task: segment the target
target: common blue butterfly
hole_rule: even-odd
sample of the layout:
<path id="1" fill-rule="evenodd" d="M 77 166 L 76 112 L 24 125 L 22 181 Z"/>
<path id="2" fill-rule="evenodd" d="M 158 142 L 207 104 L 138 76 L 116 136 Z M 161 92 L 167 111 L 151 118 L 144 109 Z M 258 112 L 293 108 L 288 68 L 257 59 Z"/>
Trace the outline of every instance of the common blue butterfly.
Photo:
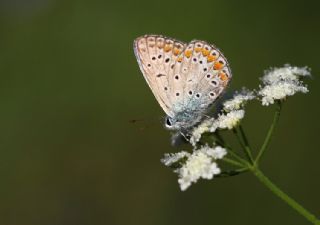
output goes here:
<path id="1" fill-rule="evenodd" d="M 228 63 L 221 51 L 214 46 L 204 41 L 194 40 L 187 44 L 171 38 L 160 35 L 145 35 L 134 40 L 134 50 L 138 63 L 146 81 L 151 89 L 155 97 L 167 115 L 165 124 L 168 129 L 179 131 L 182 133 L 189 130 L 203 119 L 206 113 L 210 107 L 226 88 L 232 76 Z"/>

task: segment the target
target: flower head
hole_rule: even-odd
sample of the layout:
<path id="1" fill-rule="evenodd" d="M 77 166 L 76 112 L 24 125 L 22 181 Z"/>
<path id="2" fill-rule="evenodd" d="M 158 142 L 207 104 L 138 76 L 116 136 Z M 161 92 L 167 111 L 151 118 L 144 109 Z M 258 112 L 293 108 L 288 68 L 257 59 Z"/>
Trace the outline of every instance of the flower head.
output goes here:
<path id="1" fill-rule="evenodd" d="M 229 112 L 225 114 L 219 114 L 217 119 L 213 118 L 208 119 L 203 121 L 203 122 L 193 129 L 192 133 L 191 134 L 190 143 L 194 146 L 196 146 L 196 144 L 200 139 L 203 133 L 208 132 L 214 133 L 217 129 L 232 129 L 238 125 L 243 118 L 245 114 L 245 111 L 241 109 L 242 110 L 234 110 Z"/>
<path id="2" fill-rule="evenodd" d="M 214 118 L 210 118 L 205 120 L 192 130 L 191 137 L 189 141 L 194 147 L 198 141 L 199 142 L 200 139 L 203 133 L 208 132 L 209 132 L 212 125 L 214 121 Z"/>
<path id="3" fill-rule="evenodd" d="M 258 90 L 258 95 L 261 97 L 262 105 L 268 106 L 268 105 L 272 104 L 277 100 L 283 100 L 288 96 L 292 96 L 298 92 L 305 93 L 309 92 L 307 86 L 302 83 L 301 78 L 303 77 L 307 77 L 311 76 L 308 68 L 306 67 L 301 68 L 297 67 L 291 67 L 290 65 L 286 65 L 281 68 L 277 68 L 267 71 L 262 78 L 263 86 L 261 86 L 259 92 Z"/>
<path id="4" fill-rule="evenodd" d="M 165 154 L 163 159 L 161 159 L 161 161 L 165 166 L 169 166 L 173 165 L 173 164 L 178 162 L 182 159 L 186 157 L 189 157 L 190 155 L 190 153 L 183 151 L 176 153 L 169 153 Z"/>
<path id="5" fill-rule="evenodd" d="M 192 154 L 185 154 L 185 152 L 176 153 L 178 154 L 182 153 L 183 157 L 186 157 L 186 160 L 179 169 L 175 170 L 179 177 L 178 182 L 182 191 L 186 190 L 192 183 L 196 183 L 200 178 L 207 179 L 212 179 L 216 175 L 220 173 L 221 171 L 217 164 L 215 160 L 223 158 L 227 153 L 225 149 L 219 146 L 212 148 L 206 145 L 201 148 L 197 150 L 194 150 Z M 165 162 L 168 162 L 168 157 L 171 156 L 167 154 L 163 162 L 168 166 Z M 172 155 L 173 159 L 169 161 L 176 161 L 176 154 Z"/>
<path id="6" fill-rule="evenodd" d="M 213 132 L 217 129 L 232 129 L 238 125 L 243 118 L 245 114 L 245 111 L 243 110 L 233 110 L 235 111 L 231 111 L 226 114 L 220 114 L 219 116 L 214 122 L 211 127 L 210 131 Z"/>
<path id="7" fill-rule="evenodd" d="M 255 99 L 255 97 L 254 92 L 248 90 L 244 88 L 240 92 L 236 92 L 232 99 L 230 99 L 224 102 L 223 105 L 224 111 L 229 112 L 233 110 L 238 110 L 242 108 L 248 101 Z"/>
<path id="8" fill-rule="evenodd" d="M 305 93 L 309 92 L 308 91 L 307 87 L 302 84 L 301 82 L 297 81 L 282 81 L 272 84 L 273 85 L 268 85 L 260 89 L 259 94 L 262 98 L 262 105 L 268 106 L 269 104 L 273 104 L 275 100 L 280 100 L 284 99 L 288 96 L 291 96 L 298 92 Z"/>
<path id="9" fill-rule="evenodd" d="M 206 152 L 204 153 L 214 158 L 215 159 L 222 159 L 227 153 L 226 149 L 221 147 L 222 146 L 217 146 L 214 148 L 210 148 L 210 147 L 206 145 L 207 146 L 202 147 L 201 151 L 202 151 Z"/>
<path id="10" fill-rule="evenodd" d="M 311 76 L 310 69 L 307 67 L 293 67 L 288 64 L 287 64 L 283 67 L 270 69 L 270 70 L 265 71 L 265 75 L 261 79 L 264 84 L 266 85 L 276 83 L 282 81 L 297 81 L 301 78 L 305 77 L 309 77 Z"/>

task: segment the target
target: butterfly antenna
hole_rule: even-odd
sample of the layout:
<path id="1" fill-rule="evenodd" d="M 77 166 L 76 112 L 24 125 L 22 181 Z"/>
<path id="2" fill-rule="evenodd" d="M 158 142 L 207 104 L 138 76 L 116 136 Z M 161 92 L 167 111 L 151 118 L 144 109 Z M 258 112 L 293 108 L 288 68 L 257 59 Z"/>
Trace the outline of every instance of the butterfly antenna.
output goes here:
<path id="1" fill-rule="evenodd" d="M 128 121 L 130 123 L 136 126 L 136 125 L 140 125 L 138 129 L 141 131 L 143 131 L 155 126 L 156 124 L 157 126 L 159 122 L 158 118 L 157 120 L 153 119 L 132 119 Z"/>

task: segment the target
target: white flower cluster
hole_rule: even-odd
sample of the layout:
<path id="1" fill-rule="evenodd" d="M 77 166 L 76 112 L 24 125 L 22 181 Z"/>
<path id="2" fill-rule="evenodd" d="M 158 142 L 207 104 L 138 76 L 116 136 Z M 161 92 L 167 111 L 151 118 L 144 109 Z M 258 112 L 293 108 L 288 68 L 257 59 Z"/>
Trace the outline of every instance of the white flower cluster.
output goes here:
<path id="1" fill-rule="evenodd" d="M 298 92 L 305 93 L 309 92 L 308 91 L 307 87 L 302 84 L 301 82 L 295 81 L 296 82 L 290 81 L 281 81 L 271 85 L 267 85 L 264 87 L 259 91 L 259 95 L 261 95 L 262 99 L 262 105 L 269 106 L 267 105 L 274 104 L 274 100 L 279 100 L 284 99 L 288 96 L 291 96 Z"/>
<path id="2" fill-rule="evenodd" d="M 236 92 L 232 99 L 228 100 L 223 103 L 223 113 L 218 115 L 218 118 L 210 118 L 205 120 L 192 130 L 190 142 L 194 147 L 199 141 L 203 133 L 208 132 L 214 132 L 218 129 L 232 129 L 237 126 L 244 117 L 245 111 L 242 109 L 247 102 L 256 98 L 253 92 L 243 88 L 241 92 Z"/>
<path id="3" fill-rule="evenodd" d="M 304 93 L 308 93 L 308 88 L 304 85 L 300 79 L 304 77 L 308 77 L 311 76 L 309 69 L 306 67 L 301 68 L 297 67 L 291 67 L 290 65 L 286 65 L 281 68 L 275 68 L 265 72 L 265 74 L 262 78 L 263 85 L 258 92 L 259 96 L 261 96 L 262 105 L 267 106 L 271 104 L 274 104 L 275 100 L 280 100 L 284 99 L 288 96 L 291 96 L 298 92 Z"/>
<path id="4" fill-rule="evenodd" d="M 262 78 L 263 83 L 265 84 L 269 84 L 276 83 L 280 81 L 298 81 L 299 79 L 300 78 L 305 77 L 309 77 L 311 76 L 310 69 L 307 67 L 293 67 L 288 64 L 287 64 L 282 67 L 278 68 L 274 68 L 267 70 Z"/>
<path id="5" fill-rule="evenodd" d="M 180 151 L 182 152 L 174 153 L 169 153 L 165 154 L 163 159 L 161 159 L 161 161 L 165 166 L 169 166 L 173 165 L 173 164 L 178 162 L 185 157 L 189 157 L 190 155 L 191 154 L 185 151 Z"/>
<path id="6" fill-rule="evenodd" d="M 184 151 L 179 153 L 173 154 L 166 154 L 164 159 L 162 161 L 166 166 L 170 166 L 172 162 L 176 162 L 185 157 L 186 157 L 186 160 L 179 169 L 175 170 L 179 177 L 178 182 L 182 191 L 186 190 L 192 183 L 196 183 L 200 178 L 207 179 L 212 179 L 216 175 L 220 173 L 221 171 L 216 162 L 217 159 L 221 159 L 228 153 L 225 149 L 219 146 L 212 148 L 206 145 L 201 148 L 197 150 L 194 150 L 192 154 L 184 152 Z"/>
<path id="7" fill-rule="evenodd" d="M 229 112 L 233 110 L 238 110 L 244 107 L 244 106 L 247 102 L 256 98 L 254 94 L 254 92 L 248 90 L 244 88 L 243 88 L 241 92 L 236 92 L 232 99 L 228 100 L 223 103 L 223 107 L 226 112 Z"/>
<path id="8" fill-rule="evenodd" d="M 212 126 L 215 120 L 214 118 L 210 118 L 205 120 L 200 124 L 192 130 L 191 136 L 189 141 L 194 147 L 198 141 L 199 142 L 200 139 L 203 133 L 210 132 Z"/>
<path id="9" fill-rule="evenodd" d="M 230 113 L 224 114 L 220 114 L 218 118 L 215 120 L 210 129 L 210 132 L 215 132 L 217 128 L 218 129 L 232 129 L 238 125 L 243 118 L 245 114 L 245 112 L 242 108 L 241 110 L 236 110 L 228 112 Z"/>

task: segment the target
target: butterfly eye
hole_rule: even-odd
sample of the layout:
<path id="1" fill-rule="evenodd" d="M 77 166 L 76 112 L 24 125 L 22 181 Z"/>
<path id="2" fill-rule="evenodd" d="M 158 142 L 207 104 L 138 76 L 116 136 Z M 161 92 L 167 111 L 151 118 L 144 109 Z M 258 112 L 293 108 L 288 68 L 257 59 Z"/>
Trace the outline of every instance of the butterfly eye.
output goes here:
<path id="1" fill-rule="evenodd" d="M 165 124 L 167 128 L 171 128 L 172 126 L 172 118 L 168 117 L 167 116 Z"/>

